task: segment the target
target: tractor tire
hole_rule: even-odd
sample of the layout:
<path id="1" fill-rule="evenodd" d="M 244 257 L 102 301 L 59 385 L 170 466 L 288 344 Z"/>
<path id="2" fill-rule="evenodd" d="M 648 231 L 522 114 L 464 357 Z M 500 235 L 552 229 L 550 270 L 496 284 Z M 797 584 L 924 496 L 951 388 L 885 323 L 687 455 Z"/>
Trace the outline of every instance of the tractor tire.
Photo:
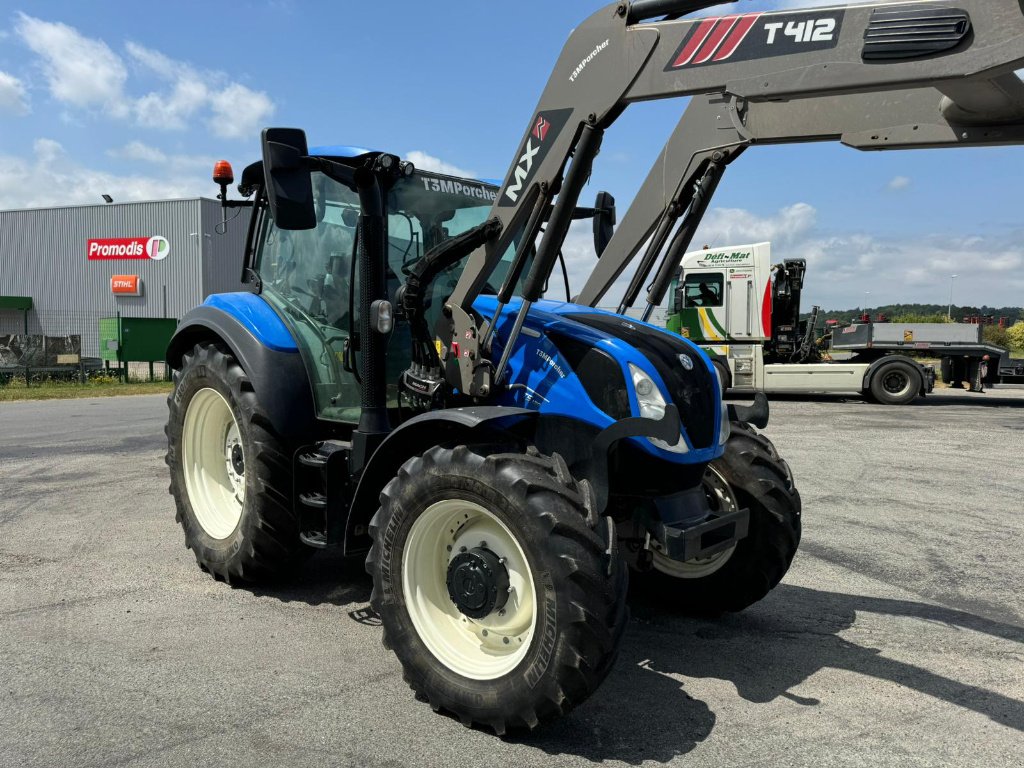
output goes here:
<path id="1" fill-rule="evenodd" d="M 200 567 L 229 584 L 263 582 L 284 573 L 310 550 L 299 540 L 299 527 L 291 506 L 290 450 L 274 431 L 243 369 L 228 349 L 213 343 L 200 343 L 184 355 L 182 367 L 173 373 L 174 389 L 168 398 L 169 418 L 165 430 L 168 440 L 166 462 L 170 469 L 170 491 L 177 505 L 176 519 L 184 530 L 186 547 L 192 550 Z"/>
<path id="2" fill-rule="evenodd" d="M 500 735 L 511 729 L 531 729 L 572 709 L 596 690 L 614 664 L 626 622 L 627 568 L 619 557 L 611 519 L 596 516 L 590 484 L 573 480 L 563 459 L 507 446 L 462 446 L 433 448 L 406 462 L 381 493 L 381 506 L 368 528 L 374 541 L 365 566 L 374 579 L 371 606 L 381 616 L 384 646 L 397 654 L 407 684 L 436 711 L 445 709 L 466 724 L 488 726 Z"/>
<path id="3" fill-rule="evenodd" d="M 633 576 L 634 594 L 642 600 L 668 605 L 675 610 L 694 615 L 718 615 L 725 612 L 737 612 L 762 599 L 779 583 L 789 568 L 798 547 L 801 533 L 801 500 L 788 465 L 780 456 L 770 440 L 745 423 L 733 422 L 724 455 L 709 465 L 704 482 L 712 507 L 727 512 L 746 507 L 750 512 L 748 534 L 730 549 L 703 559 L 682 563 L 655 552 L 652 570 Z"/>
<path id="4" fill-rule="evenodd" d="M 871 399 L 879 404 L 888 405 L 903 405 L 911 403 L 918 397 L 922 384 L 920 373 L 909 363 L 899 360 L 895 360 L 881 365 L 872 376 L 869 387 Z"/>
<path id="5" fill-rule="evenodd" d="M 723 394 L 727 393 L 732 387 L 732 376 L 729 368 L 727 364 L 719 359 L 713 359 L 712 363 L 718 373 L 719 378 L 722 384 L 722 390 Z"/>

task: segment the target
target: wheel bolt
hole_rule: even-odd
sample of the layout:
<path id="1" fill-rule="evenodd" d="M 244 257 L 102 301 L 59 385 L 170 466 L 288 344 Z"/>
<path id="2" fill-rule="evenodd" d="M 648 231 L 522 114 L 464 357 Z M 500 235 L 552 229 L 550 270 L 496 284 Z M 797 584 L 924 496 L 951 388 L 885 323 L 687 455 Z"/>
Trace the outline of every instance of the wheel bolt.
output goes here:
<path id="1" fill-rule="evenodd" d="M 464 553 L 467 551 L 467 547 L 463 546 L 461 546 L 460 549 L 460 553 Z"/>
<path id="2" fill-rule="evenodd" d="M 488 630 L 485 629 L 481 631 L 483 636 L 488 636 Z"/>
<path id="3" fill-rule="evenodd" d="M 510 642 L 509 638 L 508 637 L 506 637 L 502 639 L 504 644 L 509 644 Z"/>

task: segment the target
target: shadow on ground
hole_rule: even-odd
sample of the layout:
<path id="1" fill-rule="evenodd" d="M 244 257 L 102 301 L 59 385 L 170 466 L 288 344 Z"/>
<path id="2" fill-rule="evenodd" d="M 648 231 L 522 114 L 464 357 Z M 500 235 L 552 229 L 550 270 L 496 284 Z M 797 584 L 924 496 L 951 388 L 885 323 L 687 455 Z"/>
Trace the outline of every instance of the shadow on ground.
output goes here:
<path id="1" fill-rule="evenodd" d="M 781 584 L 765 602 L 745 612 L 713 619 L 687 618 L 667 613 L 655 604 L 633 598 L 633 615 L 615 668 L 597 694 L 570 715 L 530 733 L 510 736 L 508 742 L 536 748 L 550 755 L 575 755 L 594 762 L 617 760 L 636 765 L 646 761 L 665 763 L 689 752 L 710 735 L 717 719 L 709 704 L 691 696 L 686 687 L 693 678 L 729 681 L 743 700 L 764 705 L 781 697 L 804 707 L 818 707 L 822 700 L 792 691 L 822 669 L 840 669 L 888 682 L 983 715 L 998 723 L 1024 732 L 1024 702 L 885 655 L 886 649 L 861 646 L 844 639 L 840 634 L 854 625 L 860 613 L 915 619 L 957 632 L 967 630 L 1024 645 L 1024 627 L 926 603 L 823 591 Z M 255 593 L 314 605 L 328 603 L 348 608 L 351 619 L 370 624 L 380 620 L 364 609 L 371 585 L 358 560 L 322 555 L 308 563 L 293 583 Z"/>
<path id="2" fill-rule="evenodd" d="M 330 604 L 357 609 L 369 601 L 372 583 L 364 568 L 365 556 L 344 558 L 340 552 L 328 550 L 317 552 L 299 566 L 294 573 L 282 578 L 275 584 L 257 586 L 243 585 L 238 587 L 259 596 L 275 598 L 284 602 L 300 602 L 312 605 Z"/>
<path id="3" fill-rule="evenodd" d="M 782 584 L 764 605 L 716 619 L 691 619 L 666 614 L 655 606 L 633 599 L 633 618 L 615 671 L 595 697 L 567 718 L 518 740 L 551 754 L 574 754 L 596 762 L 615 759 L 638 765 L 646 760 L 665 762 L 688 752 L 709 735 L 717 718 L 709 706 L 686 693 L 687 678 L 724 680 L 733 684 L 739 697 L 763 705 L 782 697 L 807 708 L 822 704 L 818 698 L 800 695 L 792 691 L 822 669 L 841 669 L 894 684 L 983 715 L 998 723 L 1024 732 L 1024 702 L 908 663 L 885 657 L 885 648 L 862 647 L 839 636 L 854 624 L 862 612 L 939 624 L 955 632 L 968 630 L 1024 645 L 1024 627 L 926 603 L 829 592 Z"/>

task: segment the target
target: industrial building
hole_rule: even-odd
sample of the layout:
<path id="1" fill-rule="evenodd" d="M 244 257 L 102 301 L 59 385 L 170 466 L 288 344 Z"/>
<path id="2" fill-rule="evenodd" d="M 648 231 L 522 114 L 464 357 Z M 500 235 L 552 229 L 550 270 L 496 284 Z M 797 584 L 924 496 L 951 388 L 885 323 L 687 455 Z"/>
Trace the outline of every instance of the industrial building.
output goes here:
<path id="1" fill-rule="evenodd" d="M 0 211 L 0 340 L 13 335 L 56 337 L 80 336 L 82 357 L 100 358 L 100 319 L 105 318 L 180 318 L 212 293 L 240 290 L 243 252 L 250 209 L 228 209 L 228 225 L 222 227 L 222 210 L 218 201 L 202 198 Z"/>

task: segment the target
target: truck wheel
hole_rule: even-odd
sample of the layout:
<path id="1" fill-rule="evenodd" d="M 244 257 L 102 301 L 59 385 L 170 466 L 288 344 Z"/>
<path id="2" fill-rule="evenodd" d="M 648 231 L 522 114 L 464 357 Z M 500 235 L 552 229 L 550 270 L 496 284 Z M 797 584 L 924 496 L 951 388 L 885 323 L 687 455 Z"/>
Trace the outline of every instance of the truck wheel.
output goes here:
<path id="1" fill-rule="evenodd" d="M 595 691 L 613 665 L 626 621 L 627 572 L 615 549 L 614 530 L 608 518 L 596 518 L 590 485 L 574 481 L 561 457 L 474 446 L 436 447 L 406 462 L 381 494 L 381 506 L 369 526 L 373 544 L 365 566 L 373 578 L 372 608 L 382 617 L 384 646 L 396 652 L 408 684 L 436 710 L 450 711 L 466 725 L 484 724 L 500 735 L 508 729 L 530 728 L 569 711 Z"/>
<path id="2" fill-rule="evenodd" d="M 177 506 L 176 518 L 184 530 L 186 546 L 192 550 L 200 567 L 228 583 L 261 581 L 282 572 L 308 550 L 299 540 L 298 525 L 290 506 L 291 478 L 288 449 L 274 432 L 244 372 L 230 352 L 212 343 L 201 343 L 184 355 L 182 367 L 173 374 L 175 387 L 168 399 L 169 417 L 165 431 L 168 438 L 167 462 L 171 477 L 170 491 Z"/>
<path id="3" fill-rule="evenodd" d="M 873 399 L 882 405 L 902 405 L 912 403 L 918 396 L 922 384 L 920 375 L 911 364 L 898 360 L 882 364 L 872 376 L 870 384 L 870 393 Z"/>
<path id="4" fill-rule="evenodd" d="M 748 535 L 728 550 L 694 561 L 680 562 L 654 551 L 652 571 L 633 575 L 642 595 L 659 603 L 664 601 L 682 612 L 701 615 L 740 611 L 763 598 L 779 583 L 788 570 L 799 544 L 801 529 L 801 501 L 789 468 L 770 441 L 745 423 L 731 422 L 732 431 L 723 456 L 709 465 L 704 478 L 704 487 L 712 509 L 727 513 L 746 507 L 750 510 Z"/>

